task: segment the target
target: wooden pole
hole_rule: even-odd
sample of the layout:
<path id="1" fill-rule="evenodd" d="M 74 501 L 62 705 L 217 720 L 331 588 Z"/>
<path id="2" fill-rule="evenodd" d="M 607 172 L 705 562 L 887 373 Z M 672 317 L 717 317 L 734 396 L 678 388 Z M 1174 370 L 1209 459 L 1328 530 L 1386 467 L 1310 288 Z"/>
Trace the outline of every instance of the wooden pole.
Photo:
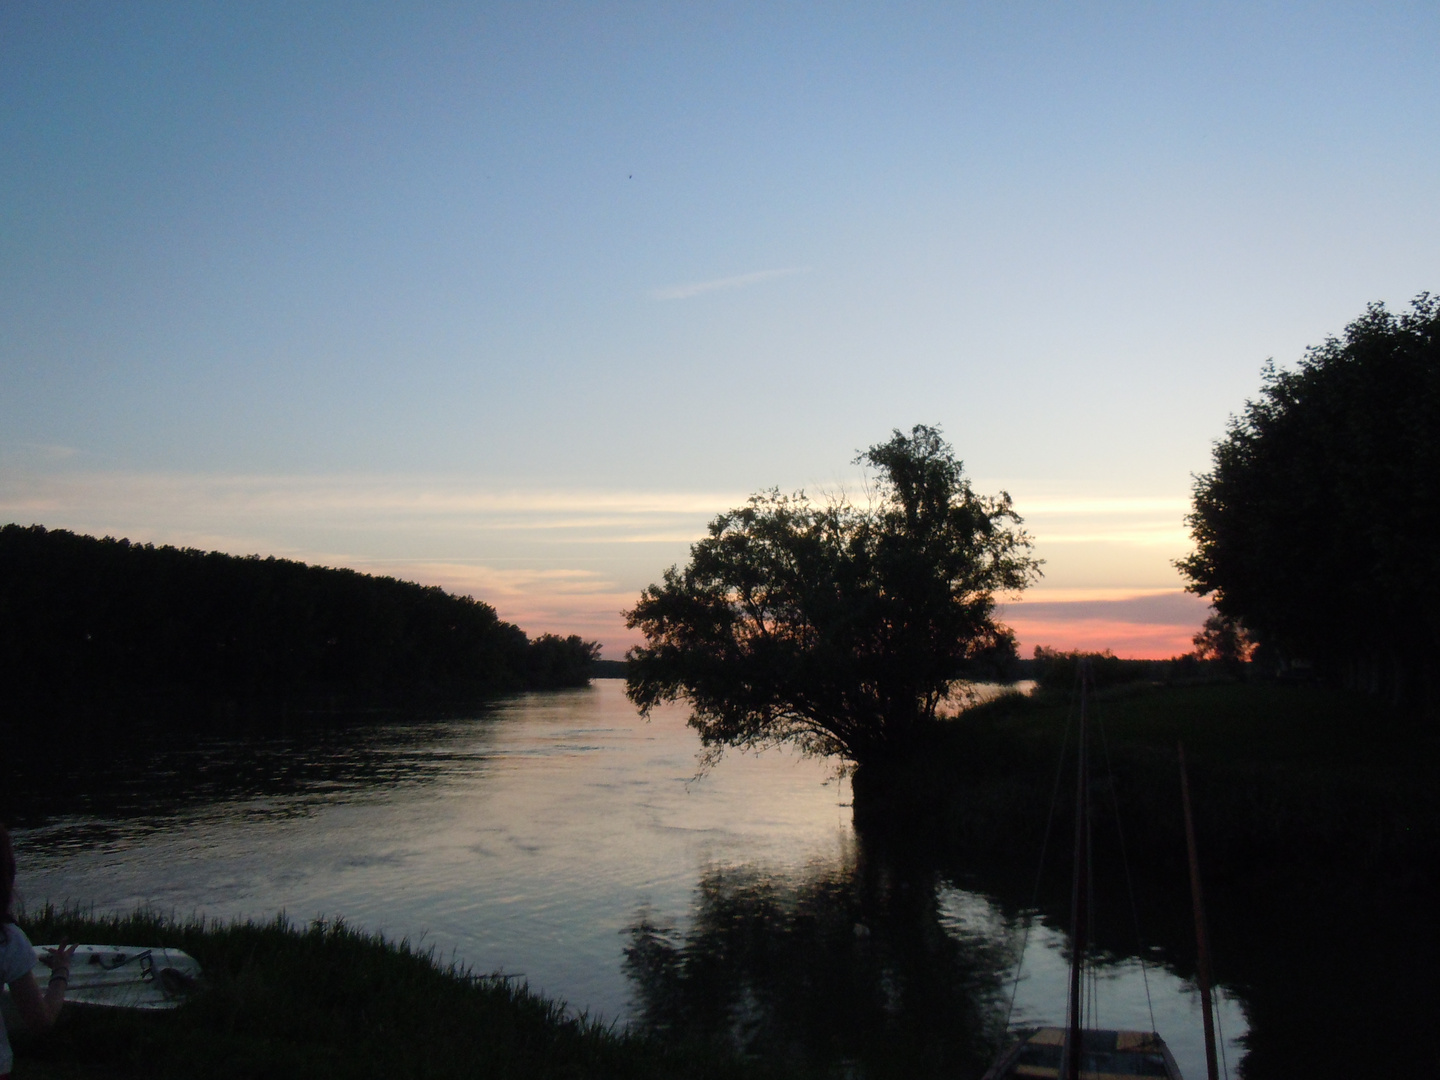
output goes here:
<path id="1" fill-rule="evenodd" d="M 1185 755 L 1182 743 L 1178 743 L 1182 796 L 1197 947 L 1197 978 L 1201 995 L 1208 1080 L 1219 1080 L 1215 1038 L 1211 989 L 1211 969 L 1208 936 L 1204 914 L 1197 850 L 1192 815 Z"/>
<path id="2" fill-rule="evenodd" d="M 1075 817 L 1074 865 L 1072 877 L 1072 903 L 1071 907 L 1072 949 L 1069 996 L 1069 1019 L 1067 1039 L 1067 1080 L 1079 1080 L 1082 1056 L 1082 979 L 1085 944 L 1088 934 L 1088 785 L 1086 687 L 1088 673 L 1082 660 L 1081 672 L 1079 738 L 1077 769 Z"/>

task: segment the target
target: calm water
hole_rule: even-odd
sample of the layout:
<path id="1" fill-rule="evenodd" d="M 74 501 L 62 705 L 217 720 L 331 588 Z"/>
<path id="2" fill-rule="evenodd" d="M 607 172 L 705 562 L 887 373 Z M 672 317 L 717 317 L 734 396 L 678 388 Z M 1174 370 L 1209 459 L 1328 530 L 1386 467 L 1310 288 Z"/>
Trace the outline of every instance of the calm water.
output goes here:
<path id="1" fill-rule="evenodd" d="M 515 974 L 581 1012 L 666 1033 L 723 1034 L 751 1052 L 800 1054 L 864 1074 L 972 1071 L 1001 1037 L 1026 921 L 1016 906 L 867 848 L 852 830 L 849 788 L 823 764 L 782 753 L 728 757 L 706 776 L 696 777 L 697 739 L 676 708 L 640 721 L 618 681 L 600 681 L 588 690 L 519 696 L 472 719 L 380 724 L 242 744 L 213 740 L 91 770 L 82 811 L 18 831 L 21 897 L 123 911 L 146 905 L 182 915 L 332 917 L 424 944 L 479 971 Z M 1063 935 L 1036 920 L 1029 933 L 1013 1020 L 1058 1022 L 1065 1003 Z M 1148 967 L 1155 1020 L 1189 1078 L 1203 1076 L 1198 996 L 1173 974 Z M 1151 1028 L 1139 963 L 1124 959 L 1108 967 L 1095 986 L 1101 1026 Z M 1239 1005 L 1226 999 L 1220 1011 L 1233 1072 L 1247 1024 Z"/>

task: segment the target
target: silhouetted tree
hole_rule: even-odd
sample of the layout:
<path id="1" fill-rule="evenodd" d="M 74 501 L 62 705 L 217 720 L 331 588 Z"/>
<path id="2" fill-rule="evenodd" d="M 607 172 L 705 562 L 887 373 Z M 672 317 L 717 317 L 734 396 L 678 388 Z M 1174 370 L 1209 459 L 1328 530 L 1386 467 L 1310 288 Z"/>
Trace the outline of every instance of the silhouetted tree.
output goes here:
<path id="1" fill-rule="evenodd" d="M 1435 659 L 1440 643 L 1440 332 L 1440 302 L 1426 294 L 1397 316 L 1376 303 L 1342 335 L 1310 349 L 1294 371 L 1266 364 L 1260 398 L 1248 402 L 1214 450 L 1214 468 L 1196 479 L 1190 525 L 1197 551 L 1178 563 L 1193 592 L 1210 596 L 1219 615 L 1242 622 L 1259 643 L 1286 660 L 1306 660 L 1351 686 L 1435 703 Z"/>
<path id="2" fill-rule="evenodd" d="M 753 749 L 790 741 L 808 752 L 838 755 L 857 764 L 884 760 L 903 750 L 975 664 L 1015 654 L 1014 635 L 995 621 L 995 593 L 1021 591 L 1038 576 L 1038 564 L 1008 495 L 977 496 L 950 448 L 935 428 L 918 426 L 864 452 L 855 460 L 877 471 L 874 498 L 863 508 L 838 498 L 817 506 L 803 494 L 762 493 L 714 520 L 683 571 L 672 566 L 627 614 L 627 625 L 645 633 L 646 644 L 630 651 L 626 691 L 644 714 L 660 702 L 685 698 L 692 707 L 691 723 L 712 755 L 730 746 Z"/>
<path id="3" fill-rule="evenodd" d="M 1233 674 L 1243 670 L 1243 665 L 1249 661 L 1254 650 L 1254 645 L 1241 623 L 1218 612 L 1213 612 L 1206 620 L 1201 630 L 1191 639 L 1195 647 L 1195 657 L 1202 661 L 1217 661 Z"/>
<path id="4" fill-rule="evenodd" d="M 598 643 L 584 641 L 579 635 L 560 636 L 548 633 L 530 641 L 527 654 L 526 672 L 528 687 L 541 689 L 586 686 L 590 680 L 595 661 L 599 658 L 601 647 Z"/>
<path id="5" fill-rule="evenodd" d="M 1098 688 L 1138 682 L 1156 678 L 1164 667 L 1157 661 L 1122 659 L 1109 650 L 1100 652 L 1064 651 L 1036 645 L 1031 666 L 1034 679 L 1046 690 L 1069 694 L 1077 692 L 1082 665 L 1088 665 L 1092 684 Z"/>

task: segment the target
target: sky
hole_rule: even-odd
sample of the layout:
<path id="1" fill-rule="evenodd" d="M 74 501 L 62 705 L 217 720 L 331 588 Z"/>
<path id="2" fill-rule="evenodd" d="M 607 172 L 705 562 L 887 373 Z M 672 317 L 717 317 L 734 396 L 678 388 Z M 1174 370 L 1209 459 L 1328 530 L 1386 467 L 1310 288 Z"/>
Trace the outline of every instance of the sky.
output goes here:
<path id="1" fill-rule="evenodd" d="M 1184 520 L 1192 483 L 1271 359 L 1289 365 L 1379 300 L 1394 309 L 1440 283 L 1440 7 L 1422 4 L 270 3 L 8 3 L 0 16 L 0 521 L 353 567 L 475 594 L 530 632 L 580 632 L 617 658 L 635 639 L 619 614 L 726 509 L 771 486 L 826 497 L 864 492 L 856 453 L 918 423 L 941 426 L 980 492 L 1009 491 L 1045 562 L 1045 579 L 1002 609 L 1023 647 L 1107 648 L 1132 657 L 1184 652 L 1207 611 L 1171 565 L 1190 549 Z"/>

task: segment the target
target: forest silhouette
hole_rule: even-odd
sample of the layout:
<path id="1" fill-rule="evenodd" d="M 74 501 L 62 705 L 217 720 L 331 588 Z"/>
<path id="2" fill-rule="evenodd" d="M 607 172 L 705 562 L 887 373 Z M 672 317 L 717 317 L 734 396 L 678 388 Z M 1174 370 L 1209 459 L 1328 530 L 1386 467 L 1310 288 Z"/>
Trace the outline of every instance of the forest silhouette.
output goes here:
<path id="1" fill-rule="evenodd" d="M 432 586 L 270 557 L 229 555 L 10 524 L 0 530 L 0 709 L 18 716 L 57 715 L 67 719 L 130 705 L 157 715 L 179 708 L 187 716 L 282 711 L 288 714 L 388 704 L 450 703 L 519 690 L 585 685 L 601 647 L 578 637 L 546 634 L 530 640 L 522 629 L 500 619 L 491 605 Z"/>

